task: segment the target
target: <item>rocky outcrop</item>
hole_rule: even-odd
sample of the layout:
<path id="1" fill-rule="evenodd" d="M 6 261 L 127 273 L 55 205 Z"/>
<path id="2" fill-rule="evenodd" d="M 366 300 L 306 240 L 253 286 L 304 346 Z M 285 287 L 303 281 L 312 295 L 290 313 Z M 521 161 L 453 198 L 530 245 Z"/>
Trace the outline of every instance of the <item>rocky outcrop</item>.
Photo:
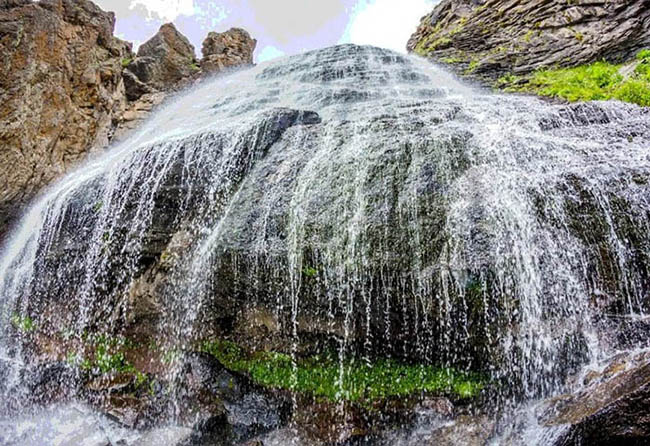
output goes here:
<path id="1" fill-rule="evenodd" d="M 407 44 L 407 49 L 420 55 L 452 65 L 462 72 L 484 80 L 493 81 L 506 74 L 523 75 L 544 67 L 577 65 L 604 59 L 615 62 L 631 59 L 639 50 L 650 45 L 650 0 L 616 1 L 599 0 L 591 2 L 555 0 L 442 0 L 431 13 L 422 18 L 420 25 Z"/>
<path id="2" fill-rule="evenodd" d="M 143 94 L 168 90 L 183 80 L 192 77 L 199 69 L 195 56 L 195 50 L 187 38 L 177 31 L 173 24 L 169 23 L 161 26 L 157 34 L 139 48 L 136 58 L 128 64 L 124 72 L 127 96 L 131 101 L 138 100 Z"/>
<path id="3" fill-rule="evenodd" d="M 556 397 L 547 402 L 541 416 L 542 424 L 548 427 L 559 427 L 562 431 L 553 444 L 557 446 L 631 444 L 646 444 L 650 439 L 650 353 L 645 352 L 638 354 L 622 354 L 616 357 L 601 371 L 588 371 L 583 379 L 585 387 L 578 393 Z"/>
<path id="4" fill-rule="evenodd" d="M 195 50 L 186 37 L 177 31 L 173 24 L 164 24 L 154 37 L 141 46 L 135 59 L 129 62 L 124 72 L 124 80 L 129 101 L 136 101 L 144 97 L 145 102 L 150 102 L 152 98 L 144 96 L 164 92 L 178 90 L 186 86 L 203 75 L 221 72 L 231 67 L 252 65 L 254 52 L 257 42 L 243 29 L 233 28 L 223 33 L 210 32 L 204 41 L 202 49 L 203 58 L 199 61 L 195 58 Z"/>
<path id="5" fill-rule="evenodd" d="M 168 92 L 180 90 L 195 81 L 204 73 L 214 73 L 232 66 L 251 64 L 256 42 L 243 29 L 233 29 L 222 34 L 210 33 L 204 45 L 204 71 L 200 68 L 193 45 L 171 24 L 164 24 L 155 36 L 140 47 L 136 57 L 132 52 L 131 44 L 113 37 L 115 18 L 113 13 L 103 11 L 89 0 L 0 0 L 0 179 L 0 240 L 11 222 L 19 215 L 27 202 L 46 186 L 93 153 L 101 150 L 139 126 L 166 97 Z"/>
<path id="6" fill-rule="evenodd" d="M 9 222 L 15 218 L 25 204 L 41 189 L 87 156 L 91 148 L 106 146 L 111 138 L 114 120 L 126 106 L 121 61 L 131 55 L 131 45 L 113 37 L 115 18 L 113 14 L 104 12 L 88 0 L 45 0 L 38 2 L 26 0 L 0 0 L 0 237 Z"/>
<path id="7" fill-rule="evenodd" d="M 229 67 L 244 65 L 251 65 L 253 62 L 253 55 L 257 42 L 245 30 L 238 28 L 233 28 L 223 33 L 210 32 L 204 41 L 202 47 L 202 53 L 201 68 L 204 72 L 209 73 L 219 72 Z"/>

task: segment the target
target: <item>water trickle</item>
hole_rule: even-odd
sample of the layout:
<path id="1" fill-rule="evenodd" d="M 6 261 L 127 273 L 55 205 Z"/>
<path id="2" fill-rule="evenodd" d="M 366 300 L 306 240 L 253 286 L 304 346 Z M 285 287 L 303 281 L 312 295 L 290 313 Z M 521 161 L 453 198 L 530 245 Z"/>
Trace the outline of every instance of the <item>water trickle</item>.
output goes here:
<path id="1" fill-rule="evenodd" d="M 248 313 L 264 314 L 275 331 L 273 342 L 295 359 L 315 347 L 337 350 L 340 360 L 339 383 L 346 381 L 346 357 L 370 361 L 388 357 L 481 372 L 500 384 L 496 405 L 553 394 L 564 386 L 567 375 L 620 347 L 607 335 L 616 321 L 607 315 L 640 314 L 647 310 L 650 197 L 648 186 L 650 127 L 647 111 L 617 102 L 558 107 L 530 97 L 494 95 L 466 87 L 438 68 L 420 60 L 377 48 L 346 45 L 294 56 L 212 81 L 182 95 L 152 118 L 136 135 L 57 183 L 32 206 L 1 253 L 0 264 L 1 327 L 0 354 L 8 377 L 2 388 L 7 406 L 21 406 L 21 373 L 35 358 L 31 351 L 43 351 L 43 340 L 33 335 L 24 349 L 15 322 L 28 317 L 40 332 L 82 351 L 88 333 L 109 333 L 160 342 L 169 352 L 193 349 L 196 343 L 212 336 L 252 336 L 250 331 L 237 331 Z"/>

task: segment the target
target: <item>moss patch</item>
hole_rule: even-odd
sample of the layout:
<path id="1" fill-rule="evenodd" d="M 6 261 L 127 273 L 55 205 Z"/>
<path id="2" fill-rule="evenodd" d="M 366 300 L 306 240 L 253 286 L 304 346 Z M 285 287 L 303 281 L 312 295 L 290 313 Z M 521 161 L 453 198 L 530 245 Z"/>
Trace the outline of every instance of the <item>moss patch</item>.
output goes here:
<path id="1" fill-rule="evenodd" d="M 27 315 L 21 315 L 17 313 L 14 313 L 11 318 L 10 321 L 15 330 L 22 333 L 28 333 L 32 332 L 36 329 L 36 325 L 31 317 Z"/>
<path id="2" fill-rule="evenodd" d="M 571 68 L 540 70 L 525 78 L 525 82 L 521 82 L 522 78 L 511 76 L 504 76 L 498 80 L 496 86 L 507 91 L 519 91 L 530 92 L 544 96 L 563 98 L 571 102 L 580 101 L 617 99 L 622 101 L 634 103 L 643 106 L 650 106 L 650 50 L 643 50 L 637 55 L 638 65 L 630 77 L 624 78 L 620 73 L 621 65 L 611 64 L 603 61 Z"/>
<path id="3" fill-rule="evenodd" d="M 370 402 L 393 397 L 401 397 L 421 393 L 448 394 L 458 398 L 471 398 L 477 396 L 484 386 L 482 379 L 476 375 L 456 371 L 452 369 L 420 365 L 405 365 L 392 360 L 384 359 L 368 364 L 360 361 L 348 360 L 342 363 L 333 358 L 315 356 L 294 362 L 290 356 L 281 353 L 267 352 L 248 353 L 234 343 L 218 340 L 203 343 L 202 350 L 213 355 L 228 369 L 248 374 L 257 384 L 270 388 L 285 389 L 320 397 L 333 401 L 351 401 Z"/>
<path id="4" fill-rule="evenodd" d="M 102 334 L 84 335 L 83 337 L 89 351 L 85 356 L 78 352 L 69 352 L 67 358 L 67 362 L 72 365 L 77 366 L 84 370 L 99 374 L 120 373 L 137 373 L 136 368 L 126 358 L 126 351 L 131 349 L 135 346 L 131 341 L 126 338 L 120 337 L 115 337 Z"/>

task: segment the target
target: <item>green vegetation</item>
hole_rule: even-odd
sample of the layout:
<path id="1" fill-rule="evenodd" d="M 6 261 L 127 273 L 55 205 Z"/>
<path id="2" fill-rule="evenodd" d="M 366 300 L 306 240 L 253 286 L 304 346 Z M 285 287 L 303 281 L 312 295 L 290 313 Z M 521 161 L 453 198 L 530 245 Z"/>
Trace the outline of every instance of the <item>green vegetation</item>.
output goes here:
<path id="1" fill-rule="evenodd" d="M 89 356 L 85 357 L 78 353 L 74 352 L 69 353 L 67 357 L 67 362 L 84 370 L 97 372 L 102 374 L 115 373 L 137 373 L 136 369 L 126 358 L 125 351 L 134 347 L 134 344 L 126 338 L 109 336 L 104 334 L 89 335 L 85 334 L 82 337 L 88 344 L 92 352 Z"/>
<path id="2" fill-rule="evenodd" d="M 480 64 L 478 60 L 474 59 L 475 60 L 472 60 L 467 68 L 464 73 L 466 75 L 473 73 L 478 68 L 479 64 Z"/>
<path id="3" fill-rule="evenodd" d="M 638 64 L 633 73 L 627 78 L 620 73 L 621 65 L 611 64 L 605 61 L 569 68 L 550 69 L 537 71 L 525 79 L 525 83 L 521 82 L 522 78 L 515 76 L 504 76 L 497 81 L 496 86 L 507 91 L 520 91 L 531 92 L 545 96 L 562 98 L 572 102 L 579 101 L 618 99 L 622 101 L 634 103 L 643 106 L 650 106 L 650 50 L 643 50 L 637 56 Z"/>
<path id="4" fill-rule="evenodd" d="M 475 397 L 483 389 L 483 382 L 478 376 L 460 372 L 447 368 L 418 365 L 407 365 L 386 359 L 369 364 L 352 360 L 348 360 L 341 363 L 333 358 L 313 357 L 294 362 L 291 357 L 285 354 L 273 352 L 260 352 L 249 354 L 236 344 L 230 342 L 217 340 L 203 344 L 202 350 L 213 355 L 227 368 L 234 371 L 247 373 L 256 383 L 269 388 L 287 389 L 335 401 L 349 401 L 370 402 L 391 397 L 399 397 L 421 393 L 442 393 L 451 394 L 461 398 Z"/>
<path id="5" fill-rule="evenodd" d="M 36 326 L 33 320 L 27 315 L 21 315 L 17 313 L 13 313 L 13 314 L 10 320 L 13 327 L 20 332 L 25 333 L 29 333 L 35 330 Z"/>
<path id="6" fill-rule="evenodd" d="M 318 274 L 318 270 L 310 266 L 307 266 L 303 268 L 303 274 L 308 277 L 314 277 Z"/>
<path id="7" fill-rule="evenodd" d="M 455 56 L 451 56 L 449 57 L 441 58 L 440 61 L 447 64 L 456 64 L 464 62 L 462 61 L 464 60 L 460 57 Z"/>
<path id="8" fill-rule="evenodd" d="M 128 58 L 122 58 L 121 63 L 122 67 L 125 68 L 133 61 L 133 60 L 134 59 L 126 57 Z"/>
<path id="9" fill-rule="evenodd" d="M 535 31 L 533 30 L 529 30 L 525 35 L 523 39 L 525 42 L 529 43 L 534 35 L 535 33 Z"/>

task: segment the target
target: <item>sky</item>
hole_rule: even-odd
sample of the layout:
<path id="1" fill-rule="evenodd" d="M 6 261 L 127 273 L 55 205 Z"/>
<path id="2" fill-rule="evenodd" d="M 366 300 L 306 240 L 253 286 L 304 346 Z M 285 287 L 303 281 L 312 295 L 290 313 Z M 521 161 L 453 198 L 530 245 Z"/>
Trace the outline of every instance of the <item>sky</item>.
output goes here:
<path id="1" fill-rule="evenodd" d="M 102 9 L 116 12 L 116 36 L 134 43 L 135 47 L 152 37 L 163 23 L 172 22 L 193 44 L 199 57 L 203 39 L 211 31 L 223 32 L 232 27 L 244 27 L 258 42 L 254 60 L 261 62 L 282 56 L 342 43 L 370 44 L 404 52 L 408 38 L 416 29 L 421 17 L 431 11 L 438 0 L 220 0 L 216 1 L 208 0 L 94 0 Z"/>

